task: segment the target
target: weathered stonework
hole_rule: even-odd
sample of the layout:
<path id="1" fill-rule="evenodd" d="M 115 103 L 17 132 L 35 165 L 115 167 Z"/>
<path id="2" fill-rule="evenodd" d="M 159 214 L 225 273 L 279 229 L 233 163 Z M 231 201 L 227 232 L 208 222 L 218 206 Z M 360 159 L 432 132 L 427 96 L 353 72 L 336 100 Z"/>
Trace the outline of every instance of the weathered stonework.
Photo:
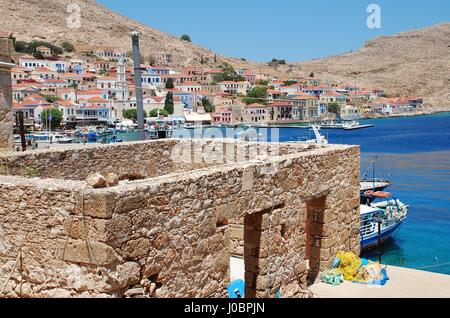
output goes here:
<path id="1" fill-rule="evenodd" d="M 12 40 L 8 37 L 0 35 L 0 152 L 6 150 L 11 150 L 13 146 L 13 134 L 12 111 L 12 98 L 11 77 L 10 70 L 14 65 L 9 62 L 11 62 Z"/>
<path id="2" fill-rule="evenodd" d="M 0 287 L 7 282 L 2 297 L 227 297 L 226 288 L 230 280 L 230 254 L 243 257 L 246 264 L 247 296 L 274 297 L 280 288 L 284 297 L 308 297 L 307 278 L 319 269 L 329 265 L 337 251 L 343 249 L 359 252 L 359 206 L 359 148 L 349 146 L 307 146 L 295 143 L 276 144 L 277 149 L 269 149 L 270 159 L 250 153 L 248 147 L 256 145 L 230 141 L 164 140 L 61 150 L 51 150 L 0 156 Z M 132 182 L 124 180 L 117 186 L 94 190 L 81 180 L 94 172 L 124 174 L 140 173 L 146 179 Z M 170 155 L 184 146 L 192 148 L 190 158 L 212 148 L 216 150 L 202 163 L 195 164 L 174 162 Z M 212 157 L 218 159 L 239 149 L 247 153 L 242 162 L 225 164 L 213 163 Z"/>

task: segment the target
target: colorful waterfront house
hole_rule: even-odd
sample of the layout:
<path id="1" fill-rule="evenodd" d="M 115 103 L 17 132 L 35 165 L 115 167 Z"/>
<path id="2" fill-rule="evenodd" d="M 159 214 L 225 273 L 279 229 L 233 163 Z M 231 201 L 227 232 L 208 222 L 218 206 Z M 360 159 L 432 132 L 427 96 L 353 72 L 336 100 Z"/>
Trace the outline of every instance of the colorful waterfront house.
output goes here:
<path id="1" fill-rule="evenodd" d="M 247 95 L 247 93 L 252 87 L 251 83 L 247 81 L 238 82 L 232 81 L 224 81 L 217 84 L 220 86 L 221 91 L 232 95 L 237 95 L 237 94 L 245 96 Z"/>
<path id="2" fill-rule="evenodd" d="M 37 81 L 41 81 L 49 79 L 53 79 L 58 78 L 58 73 L 46 67 L 36 67 L 35 69 L 34 67 L 30 74 L 30 78 Z"/>
<path id="3" fill-rule="evenodd" d="M 12 85 L 12 92 L 13 100 L 18 101 L 26 99 L 29 96 L 33 94 L 38 94 L 40 91 L 40 87 L 36 84 L 38 83 L 22 83 L 18 84 Z"/>
<path id="4" fill-rule="evenodd" d="M 68 82 L 69 86 L 72 87 L 80 89 L 82 85 L 83 81 L 83 74 L 73 73 L 66 73 L 62 74 L 59 74 L 59 79 L 62 79 Z"/>
<path id="5" fill-rule="evenodd" d="M 345 105 L 347 106 L 342 107 L 340 111 L 340 119 L 346 121 L 354 121 L 360 119 L 360 112 L 358 108 L 354 106 L 350 105 Z"/>
<path id="6" fill-rule="evenodd" d="M 86 101 L 92 98 L 99 98 L 103 100 L 109 100 L 108 90 L 103 90 L 95 89 L 93 90 L 86 90 L 78 91 L 77 94 L 78 101 L 80 100 L 84 100 Z"/>
<path id="7" fill-rule="evenodd" d="M 151 74 L 162 75 L 169 75 L 171 71 L 172 70 L 168 67 L 162 66 L 148 66 L 146 69 L 147 73 Z"/>
<path id="8" fill-rule="evenodd" d="M 289 100 L 293 106 L 293 119 L 300 120 L 306 120 L 312 118 L 318 118 L 322 115 L 319 99 L 314 96 L 304 93 L 303 94 L 299 94 L 295 96 L 289 96 Z"/>
<path id="9" fill-rule="evenodd" d="M 287 93 L 283 92 L 273 89 L 269 89 L 267 90 L 268 100 L 270 102 L 272 102 L 277 99 L 281 98 L 286 97 Z"/>
<path id="10" fill-rule="evenodd" d="M 126 62 L 127 58 L 126 53 L 109 49 L 105 49 L 103 50 L 99 50 L 94 53 L 98 58 L 104 59 L 112 61 L 117 61 L 115 60 L 124 59 Z"/>
<path id="11" fill-rule="evenodd" d="M 35 122 L 34 121 L 34 111 L 35 107 L 26 103 L 25 104 L 21 102 L 17 102 L 12 104 L 12 113 L 14 120 L 14 124 L 18 122 L 18 113 L 21 112 L 23 113 L 24 121 L 24 125 L 27 126 L 34 126 Z"/>
<path id="12" fill-rule="evenodd" d="M 63 60 L 50 60 L 49 59 L 48 64 L 49 69 L 58 73 L 65 73 L 69 67 L 69 63 Z"/>
<path id="13" fill-rule="evenodd" d="M 81 89 L 84 90 L 89 90 L 96 89 L 96 81 L 98 76 L 96 74 L 90 73 L 83 73 L 82 76 L 82 80 Z"/>
<path id="14" fill-rule="evenodd" d="M 111 121 L 111 108 L 100 105 L 91 104 L 86 101 L 81 101 L 80 106 L 76 110 L 76 120 L 77 124 L 82 125 L 94 125 L 105 124 Z"/>
<path id="15" fill-rule="evenodd" d="M 28 80 L 31 78 L 30 74 L 32 70 L 31 69 L 19 66 L 16 66 L 11 69 L 11 75 L 12 85 L 17 84 L 24 80 Z"/>
<path id="16" fill-rule="evenodd" d="M 267 106 L 259 103 L 254 103 L 244 107 L 245 111 L 245 116 L 244 118 L 246 122 L 255 123 L 265 123 L 269 121 L 269 110 Z"/>
<path id="17" fill-rule="evenodd" d="M 32 56 L 28 55 L 24 55 L 20 57 L 19 58 L 19 65 L 22 67 L 29 68 L 44 67 L 48 67 L 49 65 L 48 61 L 46 60 L 41 59 L 37 59 Z"/>
<path id="18" fill-rule="evenodd" d="M 346 95 L 335 92 L 331 91 L 333 92 L 328 92 L 320 94 L 320 101 L 327 103 L 336 103 L 340 105 L 345 105 L 347 100 L 347 96 Z"/>
<path id="19" fill-rule="evenodd" d="M 268 108 L 269 118 L 270 121 L 275 121 L 288 120 L 293 119 L 293 105 L 289 102 L 275 102 L 267 105 Z"/>
<path id="20" fill-rule="evenodd" d="M 55 106 L 61 111 L 62 115 L 62 123 L 65 124 L 75 123 L 76 121 L 76 109 L 80 106 L 69 100 L 58 100 L 55 102 Z"/>
<path id="21" fill-rule="evenodd" d="M 148 73 L 146 72 L 141 75 L 141 77 L 142 87 L 151 89 L 155 89 L 163 86 L 163 83 L 160 75 L 153 73 Z"/>
<path id="22" fill-rule="evenodd" d="M 219 112 L 214 113 L 210 116 L 212 116 L 212 120 L 214 124 L 230 124 L 232 121 L 232 111 L 228 109 L 226 109 Z"/>
<path id="23" fill-rule="evenodd" d="M 100 90 L 107 90 L 109 95 L 110 96 L 111 96 L 116 92 L 117 78 L 112 76 L 103 76 L 105 77 L 101 77 L 97 78 L 96 87 Z"/>
<path id="24" fill-rule="evenodd" d="M 196 92 L 200 92 L 202 89 L 202 85 L 198 82 L 192 82 L 186 81 L 181 84 L 177 85 L 177 88 L 183 91 L 191 92 L 195 93 Z"/>
<path id="25" fill-rule="evenodd" d="M 184 107 L 188 109 L 192 109 L 193 108 L 194 98 L 194 93 L 182 91 L 178 89 L 165 89 L 164 92 L 172 92 L 174 97 L 178 97 L 184 105 Z"/>
<path id="26" fill-rule="evenodd" d="M 65 88 L 69 87 L 69 86 L 68 82 L 62 79 L 46 79 L 43 84 L 47 87 L 50 88 Z"/>
<path id="27" fill-rule="evenodd" d="M 411 96 L 406 97 L 411 107 L 412 106 L 413 108 L 417 108 L 422 106 L 424 102 L 424 99 L 422 97 L 412 96 Z"/>

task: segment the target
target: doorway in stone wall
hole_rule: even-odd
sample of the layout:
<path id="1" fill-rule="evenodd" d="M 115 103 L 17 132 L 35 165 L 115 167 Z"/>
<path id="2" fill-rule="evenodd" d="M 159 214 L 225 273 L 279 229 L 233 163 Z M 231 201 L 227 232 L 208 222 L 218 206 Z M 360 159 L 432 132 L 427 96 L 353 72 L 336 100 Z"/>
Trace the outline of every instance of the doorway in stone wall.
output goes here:
<path id="1" fill-rule="evenodd" d="M 244 216 L 244 253 L 245 275 L 245 298 L 257 298 L 257 281 L 260 274 L 260 253 L 261 247 L 262 227 L 264 212 Z"/>
<path id="2" fill-rule="evenodd" d="M 309 263 L 308 284 L 313 284 L 317 278 L 320 271 L 321 263 L 321 252 L 323 236 L 324 220 L 326 201 L 326 196 L 312 199 L 306 202 L 307 215 L 305 227 L 306 239 L 306 247 L 305 258 Z"/>

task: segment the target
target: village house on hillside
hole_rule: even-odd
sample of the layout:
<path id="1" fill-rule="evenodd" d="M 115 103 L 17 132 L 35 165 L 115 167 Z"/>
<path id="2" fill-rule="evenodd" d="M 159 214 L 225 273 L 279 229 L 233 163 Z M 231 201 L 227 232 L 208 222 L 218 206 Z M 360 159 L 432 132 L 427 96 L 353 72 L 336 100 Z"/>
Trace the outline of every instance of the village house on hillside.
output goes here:
<path id="1" fill-rule="evenodd" d="M 164 109 L 167 96 L 171 95 L 173 99 L 173 113 L 168 115 L 178 118 L 187 115 L 194 119 L 196 112 L 208 111 L 211 123 L 229 124 L 246 123 L 265 124 L 275 122 L 317 121 L 332 116 L 348 120 L 356 119 L 362 116 L 378 115 L 385 116 L 414 111 L 420 108 L 424 101 L 419 97 L 386 98 L 383 88 L 370 89 L 354 87 L 340 83 L 324 82 L 317 78 L 305 77 L 279 79 L 248 69 L 235 69 L 235 80 L 225 80 L 216 82 L 216 78 L 224 78 L 224 71 L 221 67 L 216 68 L 193 66 L 179 67 L 170 67 L 173 57 L 169 54 L 164 54 L 156 58 L 157 65 L 141 65 L 141 78 L 144 95 L 144 107 L 147 114 Z M 108 123 L 123 120 L 125 110 L 137 108 L 134 93 L 135 85 L 132 67 L 125 53 L 109 48 L 99 48 L 89 52 L 81 52 L 69 58 L 55 56 L 50 48 L 42 45 L 35 49 L 44 57 L 39 59 L 25 53 L 17 58 L 17 66 L 12 69 L 11 76 L 13 85 L 14 113 L 24 110 L 29 121 L 40 125 L 37 107 L 51 107 L 61 110 L 64 115 L 63 124 L 70 122 L 85 125 L 95 123 Z M 257 87 L 264 88 L 265 94 L 254 99 L 252 90 Z M 38 95 L 47 97 L 45 104 L 37 99 Z M 261 86 L 261 80 L 267 82 L 267 86 Z"/>

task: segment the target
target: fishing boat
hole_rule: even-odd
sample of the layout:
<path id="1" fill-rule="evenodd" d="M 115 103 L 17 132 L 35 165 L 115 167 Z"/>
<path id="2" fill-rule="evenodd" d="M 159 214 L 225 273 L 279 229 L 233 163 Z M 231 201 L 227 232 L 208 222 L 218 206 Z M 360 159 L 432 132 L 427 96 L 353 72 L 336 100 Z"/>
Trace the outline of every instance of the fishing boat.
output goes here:
<path id="1" fill-rule="evenodd" d="M 376 167 L 376 160 L 374 159 L 371 166 L 366 170 L 360 183 L 360 195 L 361 207 L 360 205 L 361 221 L 360 231 L 361 237 L 361 249 L 365 250 L 391 239 L 406 219 L 408 214 L 409 206 L 403 203 L 398 199 L 394 198 L 392 193 L 384 191 L 392 185 L 392 182 L 386 179 L 377 179 L 375 175 Z M 372 176 L 370 179 L 366 177 L 371 169 Z"/>
<path id="2" fill-rule="evenodd" d="M 382 244 L 393 237 L 407 217 L 408 213 L 408 205 L 403 204 L 400 200 L 390 197 L 386 200 L 377 203 L 373 203 L 369 205 L 360 205 L 361 225 L 360 229 L 361 241 L 361 250 L 369 249 L 378 245 L 379 241 Z M 380 222 L 380 232 L 378 225 Z"/>

